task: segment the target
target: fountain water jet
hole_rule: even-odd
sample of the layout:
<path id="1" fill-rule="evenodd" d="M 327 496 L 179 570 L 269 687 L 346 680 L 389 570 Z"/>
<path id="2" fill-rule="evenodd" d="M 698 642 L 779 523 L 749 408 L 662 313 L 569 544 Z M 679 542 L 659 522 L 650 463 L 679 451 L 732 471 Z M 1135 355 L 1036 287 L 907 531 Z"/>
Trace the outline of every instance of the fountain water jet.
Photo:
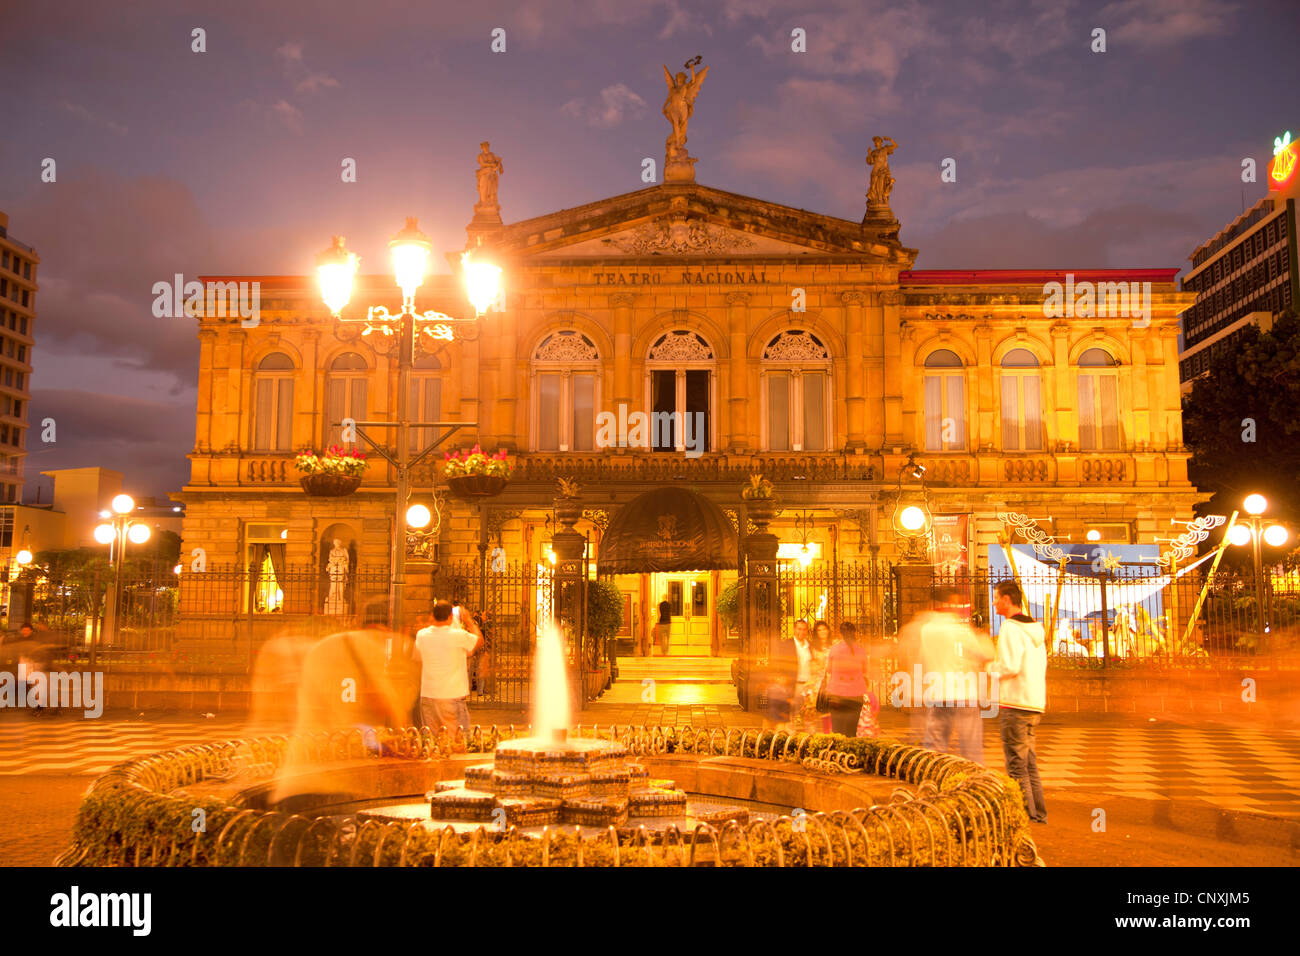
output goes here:
<path id="1" fill-rule="evenodd" d="M 570 708 L 564 636 L 554 622 L 548 622 L 539 629 L 534 664 L 533 726 L 537 737 L 557 742 L 565 741 L 570 721 Z"/>

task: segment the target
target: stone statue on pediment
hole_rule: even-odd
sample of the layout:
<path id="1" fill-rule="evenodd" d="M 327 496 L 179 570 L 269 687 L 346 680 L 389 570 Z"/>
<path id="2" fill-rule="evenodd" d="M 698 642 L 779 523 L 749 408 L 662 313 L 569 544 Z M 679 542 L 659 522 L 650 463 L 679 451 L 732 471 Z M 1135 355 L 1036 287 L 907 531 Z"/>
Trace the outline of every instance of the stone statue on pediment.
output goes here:
<path id="1" fill-rule="evenodd" d="M 890 195 L 896 180 L 890 175 L 888 158 L 898 146 L 890 137 L 875 136 L 873 140 L 873 147 L 866 156 L 866 162 L 871 171 L 868 190 L 866 196 L 869 207 L 876 205 L 888 207 Z"/>
<path id="2" fill-rule="evenodd" d="M 694 103 L 710 67 L 696 71 L 703 57 L 697 56 L 683 66 L 691 70 L 689 78 L 683 70 L 673 74 L 663 65 L 668 91 L 662 111 L 670 123 L 671 131 L 666 141 L 665 181 L 694 179 L 692 164 L 696 161 L 690 157 L 686 147 L 688 123 L 693 113 Z"/>
<path id="3" fill-rule="evenodd" d="M 491 151 L 489 142 L 485 141 L 481 143 L 481 151 L 478 157 L 479 166 L 476 173 L 480 204 L 487 205 L 498 205 L 498 178 L 503 172 L 503 163 L 500 157 Z"/>

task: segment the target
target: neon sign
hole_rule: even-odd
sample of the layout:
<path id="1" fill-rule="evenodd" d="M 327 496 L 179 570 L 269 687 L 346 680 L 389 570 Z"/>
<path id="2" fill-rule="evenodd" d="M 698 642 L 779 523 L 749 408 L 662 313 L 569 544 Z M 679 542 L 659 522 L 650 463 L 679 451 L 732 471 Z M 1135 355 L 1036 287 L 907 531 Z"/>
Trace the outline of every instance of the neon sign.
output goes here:
<path id="1" fill-rule="evenodd" d="M 1270 165 L 1269 173 L 1270 181 L 1270 188 L 1275 189 L 1280 188 L 1290 180 L 1294 173 L 1297 165 L 1296 144 L 1292 143 L 1290 131 L 1286 131 L 1284 136 L 1275 138 L 1273 153 L 1274 157 Z"/>

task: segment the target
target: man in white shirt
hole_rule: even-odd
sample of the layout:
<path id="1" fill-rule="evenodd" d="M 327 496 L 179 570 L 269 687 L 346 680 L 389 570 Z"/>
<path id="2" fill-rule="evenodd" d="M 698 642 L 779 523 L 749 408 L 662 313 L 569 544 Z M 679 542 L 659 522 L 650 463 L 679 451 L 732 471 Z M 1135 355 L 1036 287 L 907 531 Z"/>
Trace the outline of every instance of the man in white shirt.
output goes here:
<path id="1" fill-rule="evenodd" d="M 467 666 L 469 656 L 481 647 L 482 639 L 457 626 L 452 619 L 452 605 L 441 600 L 433 607 L 433 625 L 420 631 L 416 635 L 414 657 L 421 662 L 420 710 L 423 724 L 436 733 L 445 727 L 452 732 L 458 726 L 468 731 L 470 726 L 466 699 L 469 693 Z"/>

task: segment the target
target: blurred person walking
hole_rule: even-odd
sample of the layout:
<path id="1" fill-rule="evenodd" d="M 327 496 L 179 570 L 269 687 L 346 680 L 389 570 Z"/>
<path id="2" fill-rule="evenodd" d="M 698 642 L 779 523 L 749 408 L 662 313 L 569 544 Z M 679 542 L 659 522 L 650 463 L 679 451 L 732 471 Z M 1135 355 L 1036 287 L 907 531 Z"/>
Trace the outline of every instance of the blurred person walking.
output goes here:
<path id="1" fill-rule="evenodd" d="M 858 644 L 856 626 L 851 622 L 844 622 L 840 628 L 840 639 L 828 650 L 825 690 L 829 707 L 832 732 L 849 737 L 857 736 L 860 715 L 868 696 L 869 656 L 866 649 Z"/>
<path id="2" fill-rule="evenodd" d="M 954 731 L 958 734 L 960 755 L 974 762 L 983 764 L 983 733 L 979 687 L 985 665 L 994 659 L 995 650 L 991 639 L 966 623 L 955 610 L 960 604 L 959 591 L 949 586 L 940 586 L 932 593 L 938 609 L 930 613 L 920 626 L 919 653 L 924 688 L 937 681 L 939 692 L 935 699 L 926 701 L 926 721 L 922 745 L 928 749 L 952 753 L 951 740 Z"/>
<path id="3" fill-rule="evenodd" d="M 452 605 L 440 600 L 433 608 L 431 625 L 417 633 L 414 656 L 421 662 L 420 706 L 423 725 L 438 734 L 444 727 L 450 730 L 460 727 L 466 732 L 471 728 L 466 700 L 469 694 L 468 657 L 482 646 L 482 637 L 473 635 L 454 623 Z"/>
<path id="4" fill-rule="evenodd" d="M 1030 821 L 1047 823 L 1047 811 L 1037 765 L 1035 731 L 1045 710 L 1046 643 L 1043 625 L 1024 613 L 1024 598 L 1019 585 L 1011 580 L 997 584 L 995 609 L 1004 619 L 998 635 L 995 658 L 988 671 L 998 677 L 999 721 L 1007 774 L 1020 783 Z"/>

